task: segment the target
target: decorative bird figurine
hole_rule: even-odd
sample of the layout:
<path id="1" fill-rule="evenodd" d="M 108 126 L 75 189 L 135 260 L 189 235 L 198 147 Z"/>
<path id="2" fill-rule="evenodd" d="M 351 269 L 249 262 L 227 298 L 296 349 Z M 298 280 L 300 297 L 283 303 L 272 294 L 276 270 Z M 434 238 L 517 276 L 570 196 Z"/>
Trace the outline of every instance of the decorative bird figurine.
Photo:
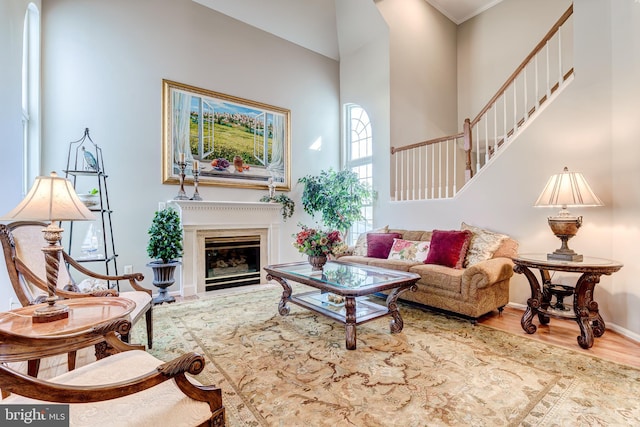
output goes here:
<path id="1" fill-rule="evenodd" d="M 91 169 L 95 171 L 98 171 L 98 165 L 96 160 L 94 156 L 89 151 L 85 150 L 85 148 L 83 145 L 82 149 L 85 160 L 87 167 L 87 169 Z"/>

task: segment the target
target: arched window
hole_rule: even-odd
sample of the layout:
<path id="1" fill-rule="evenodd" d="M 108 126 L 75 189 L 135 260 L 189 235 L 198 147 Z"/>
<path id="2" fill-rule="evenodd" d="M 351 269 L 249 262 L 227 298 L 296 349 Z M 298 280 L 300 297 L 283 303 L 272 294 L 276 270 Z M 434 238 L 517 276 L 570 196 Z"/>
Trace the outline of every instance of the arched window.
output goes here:
<path id="1" fill-rule="evenodd" d="M 39 172 L 40 168 L 40 16 L 36 4 L 30 3 L 25 14 L 23 33 L 22 78 L 22 113 L 23 135 L 23 169 L 22 190 L 25 195 Z"/>
<path id="2" fill-rule="evenodd" d="M 365 182 L 372 188 L 373 183 L 372 178 L 372 150 L 373 144 L 372 129 L 369 117 L 366 111 L 360 106 L 356 104 L 345 104 L 345 122 L 346 163 L 345 167 L 355 172 L 361 181 Z M 365 232 L 373 228 L 373 206 L 370 204 L 363 207 L 363 215 L 365 219 L 354 224 L 349 231 L 348 243 L 353 244 L 361 233 Z"/>

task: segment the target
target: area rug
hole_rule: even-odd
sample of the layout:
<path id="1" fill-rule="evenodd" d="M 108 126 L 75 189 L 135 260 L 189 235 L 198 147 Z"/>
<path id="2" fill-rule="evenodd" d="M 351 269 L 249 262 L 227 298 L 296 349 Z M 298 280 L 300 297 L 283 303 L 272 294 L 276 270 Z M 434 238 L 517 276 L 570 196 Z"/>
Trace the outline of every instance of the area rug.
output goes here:
<path id="1" fill-rule="evenodd" d="M 357 326 L 357 350 L 346 350 L 343 324 L 292 304 L 289 316 L 280 316 L 276 309 L 282 289 L 266 284 L 266 289 L 154 307 L 154 348 L 150 351 L 158 358 L 168 360 L 188 351 L 200 352 L 206 359 L 206 369 L 196 378 L 201 382 L 222 387 L 228 426 L 563 426 L 619 426 L 640 425 L 640 370 L 589 356 L 585 352 L 563 349 L 404 304 L 400 306 L 405 326 L 400 334 L 390 334 L 388 316 Z M 143 325 L 134 329 L 133 337 L 144 343 Z"/>

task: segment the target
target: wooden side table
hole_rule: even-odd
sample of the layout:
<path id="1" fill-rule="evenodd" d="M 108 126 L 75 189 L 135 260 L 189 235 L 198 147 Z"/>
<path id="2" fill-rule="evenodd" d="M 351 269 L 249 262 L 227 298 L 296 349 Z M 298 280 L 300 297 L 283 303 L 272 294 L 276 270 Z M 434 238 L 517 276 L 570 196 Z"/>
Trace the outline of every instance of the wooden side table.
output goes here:
<path id="1" fill-rule="evenodd" d="M 605 330 L 605 323 L 599 313 L 597 302 L 593 300 L 595 286 L 600 280 L 601 275 L 609 275 L 621 269 L 623 265 L 616 261 L 600 258 L 586 257 L 580 262 L 548 260 L 546 254 L 522 254 L 513 259 L 515 272 L 524 274 L 528 281 L 531 289 L 531 297 L 527 302 L 527 308 L 521 320 L 521 325 L 524 331 L 529 334 L 536 333 L 537 327 L 531 322 L 537 313 L 540 324 L 548 324 L 551 317 L 570 319 L 576 320 L 581 331 L 581 335 L 577 337 L 578 344 L 583 348 L 587 349 L 593 346 L 594 338 L 602 336 Z M 582 273 L 574 287 L 552 283 L 550 271 Z M 573 295 L 573 304 L 569 305 L 564 302 L 564 298 Z M 539 269 L 541 284 L 531 269 Z M 551 302 L 554 297 L 556 302 Z"/>
<path id="2" fill-rule="evenodd" d="M 29 360 L 28 374 L 36 377 L 40 358 L 59 354 L 70 353 L 91 345 L 96 345 L 96 354 L 97 359 L 106 357 L 108 350 L 106 346 L 97 346 L 104 341 L 104 336 L 98 333 L 90 333 L 92 329 L 105 322 L 114 321 L 118 319 L 126 319 L 130 328 L 128 316 L 135 307 L 135 303 L 129 299 L 118 297 L 89 297 L 63 300 L 69 308 L 69 318 L 43 323 L 34 323 L 31 317 L 33 312 L 39 307 L 47 304 L 42 304 L 27 306 L 6 312 L 0 313 L 0 362 L 9 362 Z M 3 339 L 6 334 L 14 337 L 11 343 Z M 74 363 L 70 363 L 70 369 L 74 368 Z M 16 345 L 18 341 L 23 345 Z"/>

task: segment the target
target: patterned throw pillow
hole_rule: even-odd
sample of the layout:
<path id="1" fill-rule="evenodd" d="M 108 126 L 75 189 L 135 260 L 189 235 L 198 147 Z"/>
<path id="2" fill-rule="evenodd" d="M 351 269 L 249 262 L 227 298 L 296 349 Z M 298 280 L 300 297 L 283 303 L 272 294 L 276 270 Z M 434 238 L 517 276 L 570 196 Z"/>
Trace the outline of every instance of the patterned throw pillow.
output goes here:
<path id="1" fill-rule="evenodd" d="M 427 257 L 430 245 L 430 241 L 412 241 L 395 238 L 393 243 L 388 259 L 402 260 L 424 262 Z"/>
<path id="2" fill-rule="evenodd" d="M 388 233 L 388 225 L 381 228 L 373 230 L 369 232 L 360 234 L 356 242 L 353 252 L 353 256 L 367 256 L 367 233 Z"/>
<path id="3" fill-rule="evenodd" d="M 430 248 L 427 258 L 425 261 L 426 264 L 435 264 L 445 266 L 452 268 L 461 269 L 473 234 L 470 230 L 461 231 L 455 230 L 446 231 L 438 230 L 434 230 L 432 236 Z"/>
<path id="4" fill-rule="evenodd" d="M 470 266 L 482 261 L 484 261 L 492 258 L 494 254 L 504 241 L 509 238 L 509 236 L 502 234 L 492 232 L 475 226 L 469 225 L 463 222 L 461 226 L 461 230 L 468 230 L 472 232 L 473 236 L 471 240 L 464 264 L 464 267 Z"/>

